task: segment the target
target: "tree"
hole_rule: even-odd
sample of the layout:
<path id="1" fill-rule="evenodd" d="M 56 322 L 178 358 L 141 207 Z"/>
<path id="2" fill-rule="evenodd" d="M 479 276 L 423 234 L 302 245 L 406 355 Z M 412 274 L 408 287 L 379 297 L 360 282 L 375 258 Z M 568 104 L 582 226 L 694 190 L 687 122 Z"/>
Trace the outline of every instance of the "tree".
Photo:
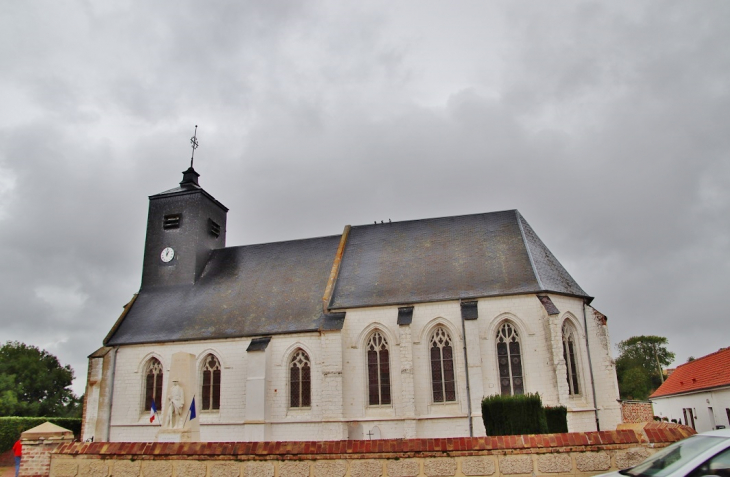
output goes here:
<path id="1" fill-rule="evenodd" d="M 0 348 L 0 416 L 42 416 L 71 417 L 80 416 L 80 401 L 69 388 L 74 378 L 74 370 L 68 365 L 62 366 L 56 357 L 44 350 L 18 342 L 8 342 Z"/>
<path id="2" fill-rule="evenodd" d="M 635 336 L 618 343 L 619 356 L 616 361 L 617 374 L 621 396 L 625 399 L 646 399 L 664 380 L 663 366 L 668 366 L 673 362 L 675 354 L 667 349 L 668 340 L 664 337 L 654 336 Z"/>

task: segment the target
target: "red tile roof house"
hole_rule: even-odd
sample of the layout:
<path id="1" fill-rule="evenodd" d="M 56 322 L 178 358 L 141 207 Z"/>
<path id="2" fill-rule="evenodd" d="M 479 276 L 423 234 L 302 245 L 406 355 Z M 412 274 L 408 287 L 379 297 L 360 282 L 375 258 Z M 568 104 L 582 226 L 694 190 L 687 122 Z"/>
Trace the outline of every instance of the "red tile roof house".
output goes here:
<path id="1" fill-rule="evenodd" d="M 693 427 L 698 433 L 721 428 L 730 428 L 730 346 L 716 352 L 679 366 L 649 398 L 653 403 L 655 415 Z"/>

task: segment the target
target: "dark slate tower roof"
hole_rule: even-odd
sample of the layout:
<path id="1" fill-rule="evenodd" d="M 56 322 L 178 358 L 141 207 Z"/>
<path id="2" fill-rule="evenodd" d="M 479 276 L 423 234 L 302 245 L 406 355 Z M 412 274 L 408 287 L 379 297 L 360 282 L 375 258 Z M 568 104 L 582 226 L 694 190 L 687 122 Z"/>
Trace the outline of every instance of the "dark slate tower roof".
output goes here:
<path id="1" fill-rule="evenodd" d="M 411 305 L 416 303 L 521 294 L 550 293 L 589 298 L 537 236 L 517 210 L 499 212 L 361 226 L 346 227 L 344 235 L 285 242 L 217 249 L 212 251 L 200 277 L 193 284 L 142 288 L 137 297 L 125 310 L 104 344 L 110 346 L 129 344 L 271 335 L 341 328 L 348 308 L 389 305 Z"/>

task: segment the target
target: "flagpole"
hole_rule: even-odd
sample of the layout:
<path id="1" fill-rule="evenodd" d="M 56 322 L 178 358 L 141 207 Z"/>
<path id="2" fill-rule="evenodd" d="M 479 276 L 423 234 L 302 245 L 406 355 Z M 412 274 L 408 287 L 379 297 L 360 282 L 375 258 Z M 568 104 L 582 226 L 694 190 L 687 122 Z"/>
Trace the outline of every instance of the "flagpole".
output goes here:
<path id="1" fill-rule="evenodd" d="M 159 426 L 162 427 L 162 423 L 158 413 L 156 409 L 155 414 L 155 415 L 159 423 Z"/>
<path id="2" fill-rule="evenodd" d="M 183 427 L 185 426 L 188 421 L 188 417 L 190 416 L 191 409 L 192 409 L 195 402 L 195 396 L 194 394 L 189 407 L 188 406 L 188 411 L 186 415 L 186 419 L 183 425 Z"/>

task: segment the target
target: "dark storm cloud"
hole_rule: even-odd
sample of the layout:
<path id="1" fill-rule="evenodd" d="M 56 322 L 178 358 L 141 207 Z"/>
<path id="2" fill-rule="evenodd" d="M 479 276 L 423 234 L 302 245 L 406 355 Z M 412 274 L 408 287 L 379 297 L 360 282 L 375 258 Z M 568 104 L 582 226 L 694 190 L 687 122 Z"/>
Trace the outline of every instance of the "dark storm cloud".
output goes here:
<path id="1" fill-rule="evenodd" d="M 228 243 L 234 245 L 341 233 L 344 225 L 518 208 L 609 319 L 614 342 L 639 333 L 666 335 L 680 362 L 727 345 L 722 300 L 730 267 L 730 193 L 729 89 L 730 59 L 726 3 L 524 3 L 443 5 L 439 3 L 345 5 L 335 2 L 264 2 L 116 4 L 83 2 L 67 5 L 9 2 L 2 6 L 0 98 L 8 106 L 0 117 L 0 288 L 2 341 L 16 339 L 48 348 L 76 369 L 82 391 L 86 355 L 95 350 L 139 284 L 148 195 L 174 187 L 190 156 L 187 140 L 199 123 L 197 166 L 203 187 L 230 208 Z"/>

